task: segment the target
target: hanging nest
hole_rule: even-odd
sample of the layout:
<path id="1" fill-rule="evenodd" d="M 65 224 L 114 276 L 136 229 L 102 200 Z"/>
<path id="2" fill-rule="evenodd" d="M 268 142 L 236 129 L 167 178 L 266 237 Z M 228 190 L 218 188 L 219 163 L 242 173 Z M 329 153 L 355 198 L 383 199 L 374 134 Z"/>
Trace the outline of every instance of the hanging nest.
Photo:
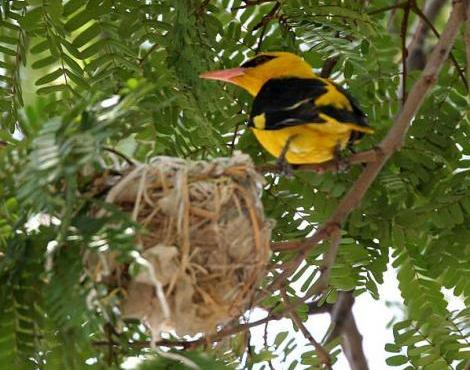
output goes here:
<path id="1" fill-rule="evenodd" d="M 124 317 L 140 319 L 157 335 L 164 331 L 173 330 L 179 336 L 214 332 L 217 326 L 241 315 L 250 305 L 254 293 L 265 273 L 270 254 L 271 223 L 264 218 L 260 195 L 263 179 L 255 170 L 249 156 L 238 154 L 231 158 L 221 158 L 208 162 L 201 161 L 191 162 L 176 158 L 158 157 L 150 164 L 142 164 L 130 169 L 124 177 L 110 189 L 105 201 L 113 203 L 129 214 L 142 228 L 135 236 L 141 253 L 137 258 L 140 268 L 136 276 L 131 278 L 126 265 L 119 264 L 111 253 L 87 262 L 96 280 L 111 276 L 114 283 L 118 282 L 124 293 L 122 312 Z"/>

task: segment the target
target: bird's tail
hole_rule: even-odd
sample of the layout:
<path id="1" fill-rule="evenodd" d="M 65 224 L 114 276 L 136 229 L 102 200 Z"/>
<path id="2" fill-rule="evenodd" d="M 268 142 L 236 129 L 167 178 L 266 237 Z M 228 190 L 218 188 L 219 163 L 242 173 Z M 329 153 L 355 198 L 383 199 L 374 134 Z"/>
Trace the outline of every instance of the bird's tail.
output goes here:
<path id="1" fill-rule="evenodd" d="M 374 133 L 374 131 L 371 127 L 359 125 L 351 123 L 347 123 L 347 124 L 352 130 L 363 133 L 372 134 Z"/>

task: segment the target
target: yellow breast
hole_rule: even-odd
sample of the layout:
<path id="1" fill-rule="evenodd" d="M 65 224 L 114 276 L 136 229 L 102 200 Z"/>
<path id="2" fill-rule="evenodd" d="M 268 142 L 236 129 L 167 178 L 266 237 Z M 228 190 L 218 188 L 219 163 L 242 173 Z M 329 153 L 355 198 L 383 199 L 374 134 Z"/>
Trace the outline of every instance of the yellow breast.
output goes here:
<path id="1" fill-rule="evenodd" d="M 321 163 L 333 159 L 336 146 L 343 150 L 348 142 L 352 128 L 347 125 L 332 120 L 323 124 L 306 124 L 289 127 L 277 130 L 265 130 L 253 128 L 254 135 L 263 147 L 272 155 L 278 159 L 289 138 L 293 137 L 290 143 L 286 156 L 287 162 L 293 164 L 304 164 Z"/>

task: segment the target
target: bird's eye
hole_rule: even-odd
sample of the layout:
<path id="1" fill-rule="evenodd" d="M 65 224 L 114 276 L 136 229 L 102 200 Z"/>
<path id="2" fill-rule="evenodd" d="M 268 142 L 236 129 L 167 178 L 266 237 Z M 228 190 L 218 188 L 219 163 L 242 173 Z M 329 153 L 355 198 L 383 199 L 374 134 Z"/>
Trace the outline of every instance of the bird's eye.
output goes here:
<path id="1" fill-rule="evenodd" d="M 263 64 L 275 58 L 276 58 L 276 56 L 264 55 L 259 55 L 249 60 L 241 65 L 242 68 L 248 68 L 255 67 L 259 65 Z"/>

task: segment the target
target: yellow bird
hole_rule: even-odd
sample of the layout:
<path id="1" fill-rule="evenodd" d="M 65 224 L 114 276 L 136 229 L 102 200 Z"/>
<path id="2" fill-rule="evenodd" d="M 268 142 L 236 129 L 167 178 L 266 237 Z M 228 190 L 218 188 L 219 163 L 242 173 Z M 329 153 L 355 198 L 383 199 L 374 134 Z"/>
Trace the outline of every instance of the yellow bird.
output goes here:
<path id="1" fill-rule="evenodd" d="M 266 150 L 281 161 L 286 160 L 291 164 L 305 164 L 320 163 L 333 159 L 338 151 L 345 148 L 349 143 L 354 143 L 366 133 L 372 133 L 365 114 L 348 92 L 328 79 L 319 77 L 312 71 L 312 67 L 299 56 L 286 52 L 266 52 L 257 55 L 237 68 L 201 73 L 202 78 L 225 81 L 242 87 L 255 97 L 248 123 L 257 139 Z"/>

